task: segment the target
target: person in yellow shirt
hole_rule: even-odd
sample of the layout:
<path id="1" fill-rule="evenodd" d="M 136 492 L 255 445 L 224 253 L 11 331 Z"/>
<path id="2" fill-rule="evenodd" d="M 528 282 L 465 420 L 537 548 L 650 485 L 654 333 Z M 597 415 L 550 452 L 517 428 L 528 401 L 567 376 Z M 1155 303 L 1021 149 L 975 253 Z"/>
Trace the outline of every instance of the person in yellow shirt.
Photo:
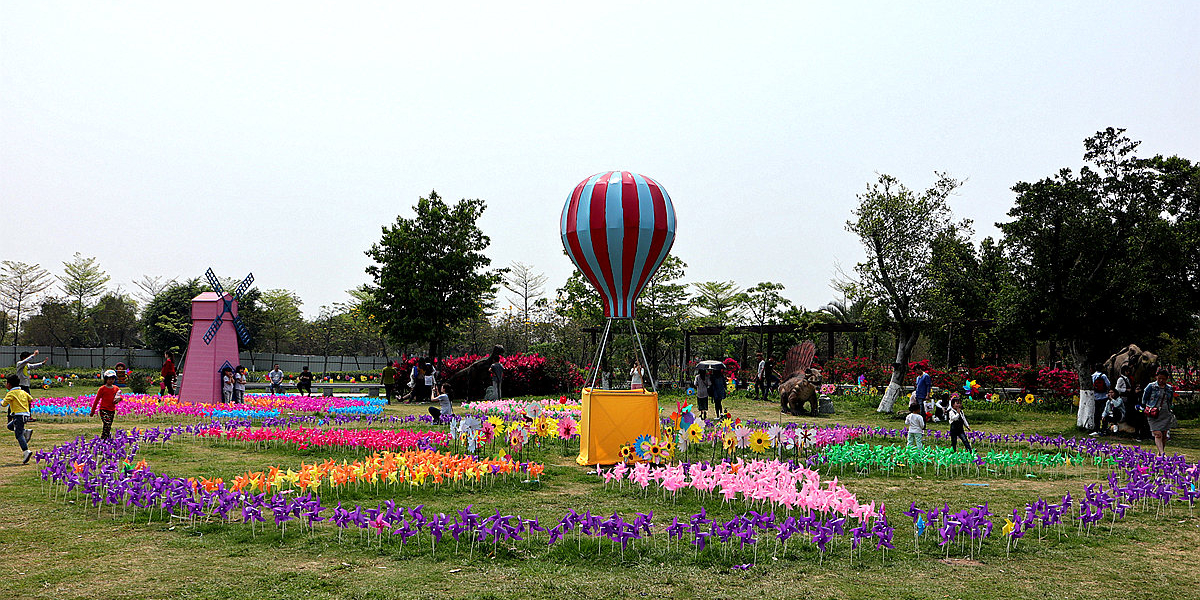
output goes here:
<path id="1" fill-rule="evenodd" d="M 23 452 L 23 459 L 22 464 L 27 464 L 33 454 L 28 447 L 28 443 L 32 436 L 32 430 L 25 430 L 25 424 L 31 416 L 31 408 L 32 398 L 29 393 L 20 388 L 20 377 L 16 374 L 11 374 L 6 377 L 5 384 L 8 391 L 4 398 L 0 403 L 0 407 L 7 407 L 10 412 L 8 422 L 8 428 L 14 432 L 17 440 Z"/>

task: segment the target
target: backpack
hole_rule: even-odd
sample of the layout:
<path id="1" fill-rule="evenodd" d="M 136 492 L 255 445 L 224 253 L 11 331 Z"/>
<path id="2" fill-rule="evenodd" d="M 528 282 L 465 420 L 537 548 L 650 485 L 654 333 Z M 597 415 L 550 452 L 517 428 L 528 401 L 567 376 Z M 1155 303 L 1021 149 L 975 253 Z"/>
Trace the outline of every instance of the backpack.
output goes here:
<path id="1" fill-rule="evenodd" d="M 1095 393 L 1107 394 L 1108 390 L 1109 390 L 1107 382 L 1104 376 L 1102 375 L 1093 378 L 1093 389 Z"/>

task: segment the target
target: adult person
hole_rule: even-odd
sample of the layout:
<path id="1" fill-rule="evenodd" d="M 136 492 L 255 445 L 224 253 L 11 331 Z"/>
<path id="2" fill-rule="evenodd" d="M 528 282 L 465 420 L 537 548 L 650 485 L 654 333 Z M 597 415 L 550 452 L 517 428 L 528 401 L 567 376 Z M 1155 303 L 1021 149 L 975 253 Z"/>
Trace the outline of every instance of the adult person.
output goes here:
<path id="1" fill-rule="evenodd" d="M 312 384 L 314 377 L 308 366 L 303 366 L 301 371 L 298 375 L 296 388 L 298 392 L 306 396 L 310 396 L 312 392 Z"/>
<path id="2" fill-rule="evenodd" d="M 1172 410 L 1172 403 L 1175 389 L 1167 383 L 1170 373 L 1165 367 L 1160 367 L 1156 373 L 1156 380 L 1147 385 L 1143 393 L 1141 401 L 1145 415 L 1157 449 L 1160 455 L 1164 455 L 1167 431 L 1176 426 L 1177 422 Z"/>
<path id="3" fill-rule="evenodd" d="M 722 404 L 727 392 L 725 375 L 723 370 L 717 370 L 710 373 L 710 381 L 709 394 L 712 400 L 719 419 L 724 413 Z"/>
<path id="4" fill-rule="evenodd" d="M 1103 415 L 1106 409 L 1113 387 L 1110 380 L 1104 372 L 1102 364 L 1096 364 L 1091 375 L 1093 392 L 1093 403 L 1094 407 L 1093 424 L 1093 432 L 1089 435 L 1094 436 L 1102 435 L 1104 426 L 1103 419 Z"/>
<path id="5" fill-rule="evenodd" d="M 389 362 L 381 371 L 381 382 L 384 387 L 386 399 L 388 404 L 392 403 L 395 397 L 396 387 L 397 363 L 393 362 Z"/>
<path id="6" fill-rule="evenodd" d="M 19 388 L 27 393 L 31 393 L 30 382 L 31 378 L 30 371 L 49 363 L 49 358 L 40 362 L 32 363 L 33 359 L 39 355 L 40 350 L 35 350 L 31 353 L 27 351 L 21 353 L 19 361 L 15 364 L 19 381 Z"/>
<path id="7" fill-rule="evenodd" d="M 272 370 L 268 372 L 268 379 L 270 383 L 271 394 L 281 395 L 284 393 L 282 384 L 284 376 L 283 372 L 278 364 L 274 364 Z"/>
<path id="8" fill-rule="evenodd" d="M 932 379 L 925 366 L 920 364 L 916 366 L 918 374 L 913 395 L 913 403 L 917 403 L 923 408 L 928 400 L 932 389 Z"/>
<path id="9" fill-rule="evenodd" d="M 709 401 L 709 389 L 711 382 L 711 378 L 708 371 L 697 371 L 693 383 L 700 411 L 701 420 L 707 419 L 707 413 Z"/>
<path id="10" fill-rule="evenodd" d="M 426 393 L 420 398 L 422 402 L 427 401 L 432 402 L 435 395 L 439 372 L 436 366 L 436 358 L 426 360 L 424 365 L 425 371 L 424 378 Z"/>
<path id="11" fill-rule="evenodd" d="M 757 369 L 755 379 L 755 389 L 761 400 L 768 401 L 767 384 L 767 364 L 762 352 L 756 352 L 756 357 L 758 361 Z"/>
<path id="12" fill-rule="evenodd" d="M 175 380 L 177 373 L 176 366 L 170 352 L 164 352 L 164 361 L 160 371 L 168 395 L 175 395 Z"/>
<path id="13" fill-rule="evenodd" d="M 496 400 L 500 400 L 502 397 L 502 387 L 505 369 L 498 356 L 496 356 L 489 368 L 489 370 L 491 377 L 491 382 L 495 389 Z"/>
<path id="14" fill-rule="evenodd" d="M 632 362 L 632 366 L 630 372 L 630 389 L 643 389 L 643 379 L 644 371 L 638 360 L 635 357 Z"/>

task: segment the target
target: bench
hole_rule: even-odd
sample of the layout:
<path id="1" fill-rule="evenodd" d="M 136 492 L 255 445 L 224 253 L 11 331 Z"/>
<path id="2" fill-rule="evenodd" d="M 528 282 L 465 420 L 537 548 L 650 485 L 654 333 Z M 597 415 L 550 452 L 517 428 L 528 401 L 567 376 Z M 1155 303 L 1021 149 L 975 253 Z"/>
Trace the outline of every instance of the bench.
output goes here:
<path id="1" fill-rule="evenodd" d="M 340 390 L 362 390 L 366 392 L 369 397 L 379 397 L 380 391 L 385 387 L 381 384 L 373 383 L 329 382 L 313 382 L 313 389 L 320 389 L 322 396 L 332 396 L 335 389 Z M 247 390 L 254 389 L 268 390 L 270 387 L 270 382 L 249 382 L 245 385 Z M 295 382 L 284 382 L 282 385 L 285 389 L 290 388 L 294 391 L 295 387 Z"/>

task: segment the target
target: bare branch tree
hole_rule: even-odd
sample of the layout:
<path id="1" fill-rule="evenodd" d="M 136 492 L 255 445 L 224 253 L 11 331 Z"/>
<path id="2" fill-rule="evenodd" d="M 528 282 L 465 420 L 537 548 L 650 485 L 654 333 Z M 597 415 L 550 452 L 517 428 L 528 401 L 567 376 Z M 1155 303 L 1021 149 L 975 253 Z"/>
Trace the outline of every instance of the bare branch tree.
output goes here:
<path id="1" fill-rule="evenodd" d="M 25 306 L 53 283 L 50 273 L 36 264 L 31 265 L 23 262 L 5 260 L 0 263 L 0 307 L 7 313 L 14 313 L 14 329 L 13 346 L 16 347 L 19 337 L 22 313 Z"/>

